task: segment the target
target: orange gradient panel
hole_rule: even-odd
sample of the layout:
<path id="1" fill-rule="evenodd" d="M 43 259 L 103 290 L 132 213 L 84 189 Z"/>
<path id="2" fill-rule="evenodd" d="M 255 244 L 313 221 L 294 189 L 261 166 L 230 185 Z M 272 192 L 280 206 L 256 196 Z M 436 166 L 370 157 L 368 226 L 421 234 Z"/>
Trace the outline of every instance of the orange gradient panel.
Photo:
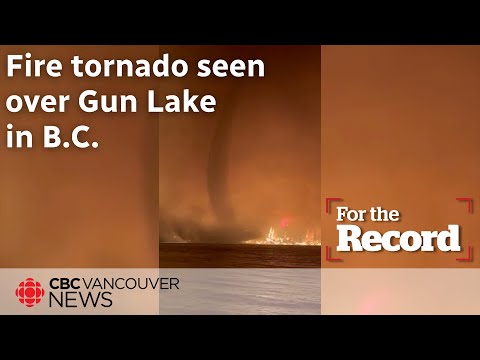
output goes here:
<path id="1" fill-rule="evenodd" d="M 324 213 L 322 219 L 322 245 L 331 247 L 331 257 L 342 258 L 340 262 L 325 261 L 326 254 L 323 250 L 322 267 L 478 267 L 480 258 L 475 258 L 475 251 L 480 251 L 480 212 L 474 206 L 480 203 L 480 143 L 477 138 L 480 131 L 480 66 L 480 47 L 474 46 L 323 46 L 322 51 L 322 178 L 322 196 L 342 198 L 342 202 L 331 202 L 331 214 Z M 364 231 L 376 230 L 384 234 L 387 230 L 442 231 L 450 224 L 460 224 L 460 242 L 463 252 L 405 252 L 337 252 L 338 239 L 337 224 L 356 224 Z M 380 206 L 385 209 L 399 211 L 401 215 L 399 222 L 374 222 L 368 219 L 363 222 L 337 222 L 337 206 L 345 206 L 357 210 Z M 473 213 L 469 213 L 467 202 L 455 200 L 460 197 L 470 197 L 474 199 Z M 473 262 L 460 262 L 455 259 L 468 257 L 468 246 L 473 246 Z"/>
<path id="2" fill-rule="evenodd" d="M 85 59 L 156 59 L 159 53 L 159 46 L 1 46 L 0 51 L 0 67 L 2 71 L 2 81 L 0 87 L 1 115 L 0 134 L 1 195 L 0 210 L 0 267 L 27 267 L 31 268 L 60 267 L 158 267 L 158 152 L 156 115 L 147 113 L 146 100 L 147 90 L 155 86 L 154 79 L 119 78 L 113 77 L 77 78 L 72 74 L 70 60 L 75 54 Z M 96 90 L 98 95 L 131 94 L 138 98 L 138 111 L 134 113 L 86 113 L 80 110 L 77 100 L 81 92 L 89 89 Z M 63 76 L 53 79 L 45 74 L 38 78 L 27 78 L 19 70 L 13 78 L 6 77 L 7 54 L 23 54 L 31 52 L 32 59 L 59 59 L 63 64 Z M 10 94 L 25 95 L 71 95 L 65 112 L 46 113 L 39 109 L 33 114 L 23 110 L 14 114 L 6 111 L 5 102 Z M 43 128 L 46 124 L 60 127 L 62 134 L 69 134 L 77 125 L 88 125 L 90 129 L 83 139 L 99 142 L 99 148 L 80 149 L 75 147 L 51 149 L 43 149 Z M 30 130 L 33 134 L 33 148 L 5 148 L 7 123 L 14 124 L 14 130 Z"/>

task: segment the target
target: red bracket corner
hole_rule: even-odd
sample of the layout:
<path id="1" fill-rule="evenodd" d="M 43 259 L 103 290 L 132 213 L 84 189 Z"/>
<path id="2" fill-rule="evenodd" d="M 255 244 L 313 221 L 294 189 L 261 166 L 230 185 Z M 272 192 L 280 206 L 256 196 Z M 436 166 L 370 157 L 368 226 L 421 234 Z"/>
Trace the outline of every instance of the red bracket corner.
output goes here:
<path id="1" fill-rule="evenodd" d="M 326 201 L 326 213 L 329 214 L 330 212 L 330 203 L 333 201 L 343 201 L 343 199 L 341 198 L 328 198 L 327 196 Z"/>
<path id="2" fill-rule="evenodd" d="M 343 260 L 339 258 L 334 258 L 330 257 L 330 247 L 328 246 L 326 246 L 326 261 L 329 262 L 327 261 L 336 262 L 342 262 Z"/>
<path id="3" fill-rule="evenodd" d="M 468 262 L 472 262 L 473 260 L 473 246 L 468 246 L 468 257 L 466 258 L 457 258 L 456 261 Z"/>
<path id="4" fill-rule="evenodd" d="M 456 198 L 457 201 L 467 201 L 468 203 L 468 213 L 472 214 L 473 212 L 473 198 L 461 197 Z"/>

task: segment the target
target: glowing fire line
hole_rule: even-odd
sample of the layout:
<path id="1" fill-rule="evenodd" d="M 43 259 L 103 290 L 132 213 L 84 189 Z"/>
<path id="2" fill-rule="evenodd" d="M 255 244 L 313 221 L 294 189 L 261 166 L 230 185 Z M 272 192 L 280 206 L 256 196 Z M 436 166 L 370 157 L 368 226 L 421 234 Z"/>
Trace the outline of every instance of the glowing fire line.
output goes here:
<path id="1" fill-rule="evenodd" d="M 285 230 L 282 235 L 278 235 L 273 227 L 270 227 L 269 231 L 265 239 L 250 240 L 246 242 L 250 244 L 267 245 L 290 245 L 321 246 L 321 241 L 319 235 L 315 232 L 309 229 L 303 237 L 297 237 L 289 236 Z"/>

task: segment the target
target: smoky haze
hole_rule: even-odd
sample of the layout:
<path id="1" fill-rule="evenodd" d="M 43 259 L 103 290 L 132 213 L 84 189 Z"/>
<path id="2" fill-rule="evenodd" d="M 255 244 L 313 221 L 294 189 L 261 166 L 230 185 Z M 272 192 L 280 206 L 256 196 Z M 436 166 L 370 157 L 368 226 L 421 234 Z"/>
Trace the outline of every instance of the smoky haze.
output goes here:
<path id="1" fill-rule="evenodd" d="M 160 241 L 237 242 L 265 236 L 270 226 L 278 226 L 286 219 L 291 229 L 301 231 L 320 228 L 320 46 L 202 46 L 198 47 L 168 47 L 172 58 L 182 58 L 188 61 L 190 69 L 189 75 L 182 79 L 170 78 L 163 82 L 163 93 L 174 93 L 188 87 L 192 93 L 203 95 L 212 94 L 217 98 L 216 112 L 210 113 L 161 115 L 159 130 L 159 175 Z M 265 78 L 214 78 L 200 79 L 196 77 L 196 63 L 203 58 L 212 60 L 261 59 L 265 65 Z"/>

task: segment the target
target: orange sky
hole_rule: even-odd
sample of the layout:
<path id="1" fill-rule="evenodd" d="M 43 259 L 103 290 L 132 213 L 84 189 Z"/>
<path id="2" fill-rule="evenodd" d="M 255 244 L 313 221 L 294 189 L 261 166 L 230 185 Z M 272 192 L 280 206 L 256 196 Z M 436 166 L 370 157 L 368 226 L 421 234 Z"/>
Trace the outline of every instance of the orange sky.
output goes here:
<path id="1" fill-rule="evenodd" d="M 166 92 L 187 87 L 201 94 L 213 94 L 217 99 L 217 111 L 213 114 L 183 114 L 161 116 L 159 137 L 160 155 L 159 179 L 160 183 L 160 207 L 165 214 L 181 216 L 199 221 L 215 222 L 208 199 L 206 170 L 209 152 L 215 127 L 218 121 L 232 120 L 231 136 L 227 156 L 227 189 L 238 223 L 267 231 L 270 225 L 279 225 L 281 218 L 287 216 L 303 230 L 309 226 L 319 226 L 320 216 L 320 47 L 258 46 L 217 46 L 213 47 L 174 47 L 171 53 L 178 57 L 186 58 L 194 66 L 199 59 L 262 59 L 265 65 L 265 78 L 218 78 L 198 79 L 193 76 L 184 80 L 170 79 L 164 82 Z"/>

